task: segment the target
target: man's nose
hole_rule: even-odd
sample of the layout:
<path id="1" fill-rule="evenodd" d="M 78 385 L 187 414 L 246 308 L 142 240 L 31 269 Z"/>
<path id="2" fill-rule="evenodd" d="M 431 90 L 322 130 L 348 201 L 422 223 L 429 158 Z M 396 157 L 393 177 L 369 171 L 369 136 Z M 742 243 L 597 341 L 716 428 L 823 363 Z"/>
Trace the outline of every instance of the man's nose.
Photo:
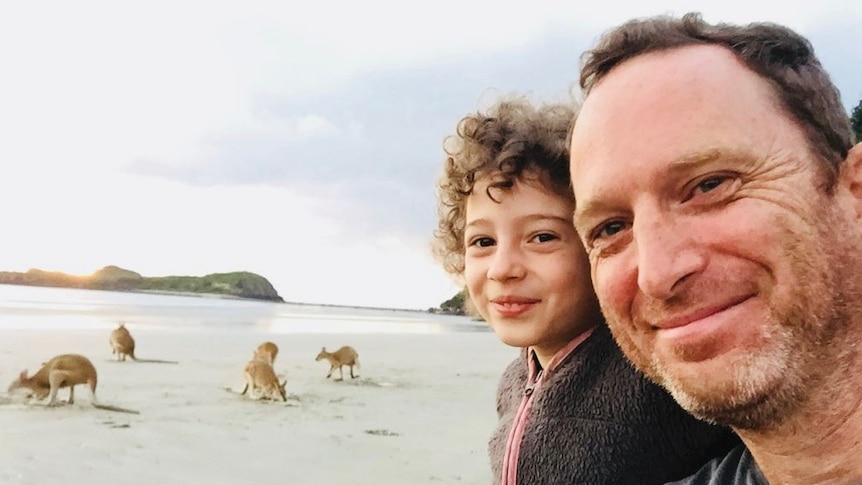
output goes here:
<path id="1" fill-rule="evenodd" d="M 648 296 L 661 300 L 665 300 L 676 294 L 690 276 L 703 269 L 706 259 L 702 251 L 692 233 L 693 228 L 678 218 L 657 212 L 635 216 L 633 234 L 637 252 L 638 285 L 641 291 Z"/>

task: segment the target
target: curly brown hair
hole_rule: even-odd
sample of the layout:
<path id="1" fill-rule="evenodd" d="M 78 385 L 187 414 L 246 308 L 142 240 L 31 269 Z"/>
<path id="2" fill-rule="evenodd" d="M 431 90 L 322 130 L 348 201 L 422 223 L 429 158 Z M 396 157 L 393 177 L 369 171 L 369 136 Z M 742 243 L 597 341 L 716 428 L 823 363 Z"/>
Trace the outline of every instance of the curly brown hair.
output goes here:
<path id="1" fill-rule="evenodd" d="M 728 49 L 751 70 L 766 79 L 773 87 L 781 107 L 804 131 L 812 151 L 822 159 L 829 188 L 833 187 L 840 167 L 853 145 L 853 135 L 848 116 L 841 102 L 839 92 L 815 55 L 812 45 L 807 39 L 787 27 L 771 23 L 751 23 L 743 26 L 724 23 L 710 24 L 703 21 L 699 13 L 689 13 L 679 18 L 666 15 L 631 20 L 603 34 L 594 48 L 583 54 L 580 84 L 585 96 L 616 66 L 632 58 L 649 53 L 693 45 L 718 45 Z"/>
<path id="2" fill-rule="evenodd" d="M 444 150 L 447 155 L 443 174 L 438 183 L 438 227 L 434 233 L 433 252 L 447 272 L 454 276 L 461 276 L 464 270 L 466 202 L 477 181 L 485 177 L 493 177 L 493 182 L 485 192 L 493 199 L 489 189 L 507 189 L 529 174 L 561 196 L 573 198 L 569 174 L 567 135 L 577 113 L 577 105 L 560 103 L 533 104 L 522 96 L 511 95 L 501 99 L 488 109 L 469 114 L 458 122 L 455 134 L 447 137 L 444 142 Z"/>

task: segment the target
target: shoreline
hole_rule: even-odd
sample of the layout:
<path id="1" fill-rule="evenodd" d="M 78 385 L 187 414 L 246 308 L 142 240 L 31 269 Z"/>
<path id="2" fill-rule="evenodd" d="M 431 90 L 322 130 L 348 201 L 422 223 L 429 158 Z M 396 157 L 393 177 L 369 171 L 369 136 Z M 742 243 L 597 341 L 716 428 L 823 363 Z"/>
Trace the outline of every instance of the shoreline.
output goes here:
<path id="1" fill-rule="evenodd" d="M 443 315 L 450 316 L 465 316 L 442 312 L 429 312 L 428 310 L 404 308 L 350 305 L 305 302 L 289 301 L 286 300 L 278 301 L 256 298 L 239 297 L 234 295 L 215 293 L 204 293 L 163 290 L 125 290 L 105 289 L 83 288 L 56 286 L 0 283 L 0 286 L 10 286 L 36 288 L 51 288 L 68 289 L 90 291 L 100 291 L 116 293 L 128 293 L 160 295 L 228 300 L 261 302 L 277 304 L 287 304 L 301 306 L 309 306 L 331 308 L 336 308 L 370 310 L 400 312 Z"/>
<path id="2" fill-rule="evenodd" d="M 421 313 L 428 314 L 433 313 L 426 310 L 405 308 L 366 306 L 336 304 L 318 303 L 291 301 L 277 301 L 253 298 L 241 297 L 233 295 L 214 293 L 205 293 L 174 291 L 166 290 L 136 290 L 132 291 L 106 290 L 97 290 L 100 291 L 113 291 L 123 293 L 131 293 L 154 294 L 172 296 L 181 296 L 230 300 L 248 301 L 265 302 L 277 304 L 286 304 L 300 306 L 309 306 L 331 308 L 338 308 L 402 312 Z M 464 316 L 440 312 L 435 313 L 439 315 Z"/>
<path id="3" fill-rule="evenodd" d="M 234 300 L 267 302 L 278 303 L 283 303 L 275 301 L 262 299 L 241 297 L 233 295 L 216 293 L 204 293 L 162 290 L 116 290 L 100 289 L 96 291 L 104 291 L 122 293 L 130 293 L 151 294 L 173 296 L 180 296 L 217 299 Z"/>

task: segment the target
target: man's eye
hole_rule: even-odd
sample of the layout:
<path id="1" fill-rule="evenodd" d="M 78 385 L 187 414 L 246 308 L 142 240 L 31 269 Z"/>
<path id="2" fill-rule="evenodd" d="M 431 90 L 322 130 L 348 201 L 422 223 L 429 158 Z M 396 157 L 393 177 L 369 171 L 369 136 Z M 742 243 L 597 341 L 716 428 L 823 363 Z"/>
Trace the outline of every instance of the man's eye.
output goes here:
<path id="1" fill-rule="evenodd" d="M 730 178 L 726 176 L 714 176 L 706 179 L 697 184 L 696 189 L 704 193 L 709 192 L 717 188 L 724 183 Z"/>
<path id="2" fill-rule="evenodd" d="M 615 235 L 625 229 L 626 223 L 622 221 L 611 221 L 599 227 L 595 233 L 594 239 L 597 239 L 611 237 Z"/>
<path id="3" fill-rule="evenodd" d="M 733 194 L 738 187 L 740 182 L 738 175 L 725 173 L 710 175 L 702 179 L 693 181 L 694 185 L 685 193 L 682 202 L 687 202 L 695 198 L 698 204 L 719 202 L 725 200 Z"/>

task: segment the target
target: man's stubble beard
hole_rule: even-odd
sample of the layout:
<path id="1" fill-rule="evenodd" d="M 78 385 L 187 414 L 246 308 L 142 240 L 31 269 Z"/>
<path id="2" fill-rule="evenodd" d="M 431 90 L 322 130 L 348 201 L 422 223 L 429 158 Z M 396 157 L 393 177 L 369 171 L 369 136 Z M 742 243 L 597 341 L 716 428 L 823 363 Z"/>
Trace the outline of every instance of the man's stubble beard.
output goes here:
<path id="1" fill-rule="evenodd" d="M 687 376 L 680 376 L 652 355 L 645 355 L 614 322 L 613 312 L 606 312 L 613 333 L 625 355 L 652 380 L 665 387 L 682 407 L 700 419 L 740 430 L 766 431 L 777 428 L 810 402 L 813 394 L 819 393 L 818 402 L 829 402 L 819 389 L 835 390 L 836 386 L 823 384 L 836 381 L 838 369 L 847 368 L 860 338 L 859 318 L 862 293 L 858 280 L 862 278 L 862 243 L 859 231 L 848 226 L 849 222 L 833 210 L 818 210 L 813 240 L 792 233 L 781 249 L 787 255 L 795 282 L 780 282 L 792 287 L 782 295 L 760 294 L 770 299 L 764 339 L 765 345 L 756 353 L 752 352 L 732 362 L 722 362 L 731 376 L 723 385 L 710 386 L 703 382 L 689 382 Z"/>

